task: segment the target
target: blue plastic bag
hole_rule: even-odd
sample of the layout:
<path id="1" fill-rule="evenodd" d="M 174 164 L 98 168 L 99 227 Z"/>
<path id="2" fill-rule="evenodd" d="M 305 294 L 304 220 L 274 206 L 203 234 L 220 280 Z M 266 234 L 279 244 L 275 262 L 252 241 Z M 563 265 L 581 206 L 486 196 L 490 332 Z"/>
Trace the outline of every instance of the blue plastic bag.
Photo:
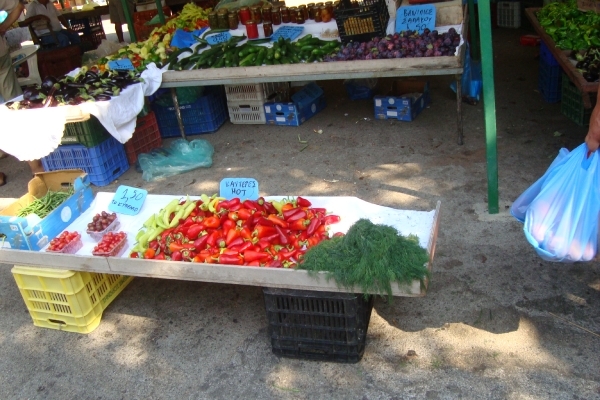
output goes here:
<path id="1" fill-rule="evenodd" d="M 546 173 L 546 177 L 537 196 L 531 202 L 525 214 L 524 230 L 525 236 L 541 258 L 548 261 L 563 262 L 589 261 L 596 256 L 598 240 L 598 219 L 600 208 L 599 154 L 595 151 L 587 158 L 588 149 L 585 143 L 575 149 Z"/>
<path id="2" fill-rule="evenodd" d="M 183 48 L 192 46 L 194 44 L 198 43 L 194 36 L 200 36 L 204 31 L 209 29 L 205 27 L 191 32 L 185 31 L 181 29 L 177 29 L 173 35 L 170 45 L 172 47 Z"/>
<path id="3" fill-rule="evenodd" d="M 154 181 L 202 167 L 210 167 L 212 164 L 212 156 L 214 153 L 214 148 L 208 141 L 199 139 L 193 140 L 189 142 L 183 139 L 178 139 L 173 141 L 168 149 L 155 150 L 148 154 L 141 154 L 138 158 L 140 166 L 143 172 L 142 178 L 147 181 Z"/>
<path id="4" fill-rule="evenodd" d="M 463 97 L 466 97 L 476 102 L 480 101 L 483 85 L 481 63 L 478 61 L 473 61 L 471 58 L 468 43 L 465 53 L 465 59 L 463 65 L 463 73 L 461 79 L 461 90 Z M 456 93 L 456 83 L 454 80 L 450 85 L 451 89 Z"/>
<path id="5" fill-rule="evenodd" d="M 564 162 L 570 152 L 565 148 L 561 148 L 557 156 L 542 177 L 540 178 L 516 199 L 511 206 L 510 211 L 512 216 L 516 218 L 520 222 L 524 222 L 526 212 L 532 202 L 539 194 L 546 179 L 553 169 L 554 169 Z"/>

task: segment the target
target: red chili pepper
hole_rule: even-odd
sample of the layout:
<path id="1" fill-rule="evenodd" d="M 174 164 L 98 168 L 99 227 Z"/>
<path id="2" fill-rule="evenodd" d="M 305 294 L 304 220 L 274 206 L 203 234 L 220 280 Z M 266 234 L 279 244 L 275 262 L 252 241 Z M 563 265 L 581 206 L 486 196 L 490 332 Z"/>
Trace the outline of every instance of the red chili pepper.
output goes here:
<path id="1" fill-rule="evenodd" d="M 205 218 L 203 221 L 204 226 L 208 228 L 216 228 L 220 226 L 220 219 L 215 216 L 212 216 Z"/>
<path id="2" fill-rule="evenodd" d="M 221 264 L 238 265 L 243 265 L 243 259 L 238 255 L 221 254 L 218 258 L 218 262 Z"/>
<path id="3" fill-rule="evenodd" d="M 317 244 L 321 241 L 319 237 L 317 236 L 312 236 L 307 239 L 306 247 L 311 247 Z"/>
<path id="4" fill-rule="evenodd" d="M 288 260 L 292 258 L 296 255 L 297 251 L 298 250 L 293 250 L 289 251 L 282 251 L 278 252 L 279 258 L 281 260 Z"/>
<path id="5" fill-rule="evenodd" d="M 222 225 L 223 233 L 225 236 L 229 234 L 227 233 L 231 230 L 236 228 L 236 223 L 233 221 L 229 219 L 225 220 Z"/>
<path id="6" fill-rule="evenodd" d="M 148 247 L 151 249 L 156 250 L 159 248 L 159 245 L 157 240 L 153 240 L 148 243 Z"/>
<path id="7" fill-rule="evenodd" d="M 275 259 L 266 264 L 266 267 L 275 268 L 280 268 L 283 266 L 280 260 Z"/>
<path id="8" fill-rule="evenodd" d="M 154 249 L 150 248 L 148 248 L 144 253 L 143 259 L 154 259 L 155 255 L 156 255 L 156 251 Z"/>
<path id="9" fill-rule="evenodd" d="M 289 227 L 292 231 L 305 231 L 307 228 L 308 222 L 309 224 L 308 220 L 302 218 L 292 222 Z"/>
<path id="10" fill-rule="evenodd" d="M 162 251 L 161 253 L 157 254 L 154 259 L 157 260 L 165 260 L 165 255 Z"/>
<path id="11" fill-rule="evenodd" d="M 237 253 L 241 253 L 245 251 L 254 247 L 252 243 L 252 242 L 247 241 L 245 242 L 241 241 L 243 242 L 240 244 L 231 245 L 228 247 L 229 249 L 237 252 Z"/>
<path id="12" fill-rule="evenodd" d="M 286 203 L 282 205 L 282 213 L 286 211 L 288 211 L 296 208 L 293 203 Z"/>
<path id="13" fill-rule="evenodd" d="M 132 253 L 131 253 L 129 257 L 132 258 L 140 258 L 140 254 L 138 252 L 134 252 Z"/>
<path id="14" fill-rule="evenodd" d="M 248 250 L 244 252 L 243 253 L 244 261 L 247 263 L 258 260 L 258 261 L 262 260 L 266 260 L 269 256 L 270 255 L 265 252 L 259 252 Z"/>
<path id="15" fill-rule="evenodd" d="M 192 261 L 196 254 L 195 252 L 189 249 L 185 249 L 181 250 L 181 253 L 184 261 Z"/>
<path id="16" fill-rule="evenodd" d="M 240 236 L 245 240 L 252 240 L 252 233 L 249 227 L 247 226 L 243 226 L 240 231 Z"/>
<path id="17" fill-rule="evenodd" d="M 171 255 L 171 260 L 174 261 L 182 261 L 183 259 L 181 252 L 177 251 L 174 251 Z"/>
<path id="18" fill-rule="evenodd" d="M 229 211 L 227 214 L 228 218 L 228 220 L 237 221 L 239 218 L 237 212 L 233 211 Z"/>
<path id="19" fill-rule="evenodd" d="M 180 251 L 184 249 L 193 249 L 195 248 L 193 243 L 185 243 L 181 244 L 174 242 L 173 242 L 169 244 L 169 251 L 172 252 Z"/>
<path id="20" fill-rule="evenodd" d="M 268 240 L 264 239 L 260 239 L 256 244 L 256 246 L 258 246 L 260 250 L 264 250 L 269 247 L 271 243 Z"/>
<path id="21" fill-rule="evenodd" d="M 300 219 L 301 219 L 305 218 L 307 214 L 306 213 L 304 210 L 298 210 L 297 212 L 290 217 L 285 220 L 289 223 L 291 223 Z"/>
<path id="22" fill-rule="evenodd" d="M 298 196 L 296 200 L 296 205 L 297 203 L 298 207 L 311 207 L 312 205 L 312 203 L 308 200 L 302 197 Z"/>
<path id="23" fill-rule="evenodd" d="M 321 221 L 317 218 L 313 218 L 310 222 L 307 228 L 307 233 L 309 236 L 314 234 L 321 223 Z"/>
<path id="24" fill-rule="evenodd" d="M 253 266 L 260 267 L 261 265 L 260 261 L 258 260 L 257 260 L 244 264 L 248 266 Z"/>
<path id="25" fill-rule="evenodd" d="M 225 238 L 222 237 L 218 239 L 217 238 L 216 245 L 219 248 L 226 248 L 227 245 L 226 242 Z"/>
<path id="26" fill-rule="evenodd" d="M 264 208 L 260 205 L 259 205 L 257 201 L 247 199 L 242 203 L 244 208 L 247 209 L 257 212 L 264 211 Z"/>
<path id="27" fill-rule="evenodd" d="M 286 210 L 282 213 L 285 220 L 287 221 L 290 217 L 299 212 L 302 212 L 303 210 L 299 208 L 291 208 L 293 209 Z"/>
<path id="28" fill-rule="evenodd" d="M 341 217 L 336 215 L 327 215 L 322 219 L 322 223 L 325 225 L 328 225 L 340 222 L 341 221 Z"/>
<path id="29" fill-rule="evenodd" d="M 266 221 L 266 217 L 265 219 L 264 216 L 262 212 L 255 212 L 252 217 L 250 221 L 251 226 L 257 225 L 259 221 L 264 218 Z"/>
<path id="30" fill-rule="evenodd" d="M 235 238 L 230 242 L 228 244 L 226 241 L 226 247 L 231 248 L 231 247 L 240 246 L 246 242 L 239 236 Z"/>
<path id="31" fill-rule="evenodd" d="M 271 202 L 265 201 L 263 205 L 263 206 L 265 210 L 268 214 L 278 214 L 278 212 L 277 210 Z"/>
<path id="32" fill-rule="evenodd" d="M 207 240 L 209 236 L 210 235 L 206 234 L 205 235 L 198 237 L 193 243 L 194 247 L 199 250 L 204 249 L 206 246 Z"/>
<path id="33" fill-rule="evenodd" d="M 267 219 L 272 222 L 275 226 L 283 227 L 284 228 L 288 228 L 289 224 L 285 221 L 280 218 L 275 214 L 270 214 Z"/>
<path id="34" fill-rule="evenodd" d="M 261 225 L 257 225 L 255 229 L 252 234 L 260 239 L 277 233 L 274 227 L 270 226 Z"/>
<path id="35" fill-rule="evenodd" d="M 239 210 L 238 209 L 237 214 L 238 218 L 242 220 L 247 220 L 251 218 L 253 214 L 253 212 L 252 211 L 248 209 L 243 208 Z"/>
<path id="36" fill-rule="evenodd" d="M 189 227 L 187 231 L 186 237 L 190 240 L 194 240 L 198 238 L 199 234 L 202 232 L 204 227 L 200 224 L 194 224 Z"/>
<path id="37" fill-rule="evenodd" d="M 226 234 L 226 244 L 229 245 L 230 245 L 233 240 L 237 238 L 239 238 L 241 239 L 240 231 L 234 227 L 228 230 Z"/>
<path id="38" fill-rule="evenodd" d="M 211 247 L 215 247 L 216 245 L 217 240 L 220 238 L 220 232 L 218 231 L 214 231 L 209 234 L 207 239 L 206 244 Z"/>
<path id="39" fill-rule="evenodd" d="M 238 202 L 238 203 L 231 206 L 230 206 L 229 210 L 232 211 L 237 211 L 243 208 L 242 204 Z"/>
<path id="40" fill-rule="evenodd" d="M 226 210 L 229 208 L 230 200 L 222 200 L 224 201 L 219 201 L 215 206 L 215 212 L 220 214 L 221 210 Z"/>
<path id="41" fill-rule="evenodd" d="M 276 225 L 275 228 L 279 236 L 279 240 L 282 245 L 287 245 L 288 243 L 288 239 L 280 227 Z"/>
<path id="42" fill-rule="evenodd" d="M 263 237 L 262 239 L 269 241 L 271 243 L 279 238 L 279 235 L 276 231 L 275 233 L 269 236 Z"/>
<path id="43" fill-rule="evenodd" d="M 188 227 L 194 224 L 194 220 L 192 216 L 188 216 L 184 221 L 182 225 Z"/>

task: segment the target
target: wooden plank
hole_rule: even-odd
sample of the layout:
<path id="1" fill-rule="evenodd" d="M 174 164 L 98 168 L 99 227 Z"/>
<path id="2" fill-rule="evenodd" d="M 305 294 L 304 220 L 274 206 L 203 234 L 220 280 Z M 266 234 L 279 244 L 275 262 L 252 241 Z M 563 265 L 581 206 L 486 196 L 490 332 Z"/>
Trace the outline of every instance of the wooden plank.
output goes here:
<path id="1" fill-rule="evenodd" d="M 536 32 L 542 39 L 566 74 L 579 90 L 585 93 L 594 93 L 598 91 L 599 82 L 587 82 L 582 75 L 569 60 L 568 56 L 570 52 L 569 50 L 562 50 L 556 47 L 556 44 L 552 38 L 548 35 L 540 24 L 537 18 L 537 12 L 542 8 L 527 8 L 525 11 L 527 16 Z M 583 96 L 585 108 L 591 108 L 591 104 L 589 96 Z"/>
<path id="2" fill-rule="evenodd" d="M 327 281 L 325 273 L 319 273 L 316 278 L 302 270 L 296 270 L 211 264 L 132 259 L 128 258 L 108 258 L 60 254 L 2 249 L 0 253 L 0 263 L 12 265 L 19 265 L 65 269 L 77 271 L 100 272 L 152 278 L 185 280 L 244 285 L 322 291 L 349 292 L 348 288 L 338 287 L 334 280 Z M 421 286 L 421 281 L 415 281 L 410 285 L 392 285 L 393 296 L 414 297 L 423 297 L 426 293 L 428 282 Z M 435 248 L 439 226 L 440 203 L 438 201 L 434 215 L 427 248 L 429 255 L 428 269 L 432 272 Z M 358 293 L 362 291 L 358 288 L 353 288 L 353 292 Z"/>

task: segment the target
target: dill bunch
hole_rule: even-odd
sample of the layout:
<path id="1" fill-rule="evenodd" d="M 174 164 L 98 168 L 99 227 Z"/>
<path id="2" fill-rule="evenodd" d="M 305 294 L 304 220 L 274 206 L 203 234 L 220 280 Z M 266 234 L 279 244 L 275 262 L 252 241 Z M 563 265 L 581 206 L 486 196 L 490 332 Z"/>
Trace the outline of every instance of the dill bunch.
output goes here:
<path id="1" fill-rule="evenodd" d="M 305 255 L 304 260 L 297 268 L 306 270 L 314 274 L 321 271 L 328 272 L 327 279 L 335 279 L 339 286 L 351 289 L 354 286 L 360 287 L 363 293 L 387 294 L 391 301 L 392 293 L 391 282 L 410 283 L 414 280 L 423 280 L 430 275 L 426 267 L 429 257 L 425 249 L 419 246 L 418 239 L 414 234 L 407 237 L 400 235 L 395 228 L 384 225 L 377 225 L 366 219 L 360 219 L 349 230 L 345 236 L 335 237 L 324 241 L 309 249 Z"/>

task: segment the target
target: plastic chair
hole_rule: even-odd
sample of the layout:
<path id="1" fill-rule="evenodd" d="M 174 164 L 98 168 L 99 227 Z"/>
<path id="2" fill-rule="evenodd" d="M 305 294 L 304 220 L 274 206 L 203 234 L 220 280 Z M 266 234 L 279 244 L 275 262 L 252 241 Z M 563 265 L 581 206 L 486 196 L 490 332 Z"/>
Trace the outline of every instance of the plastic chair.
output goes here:
<path id="1" fill-rule="evenodd" d="M 25 86 L 37 84 L 41 84 L 42 79 L 39 72 L 37 60 L 37 53 L 35 53 L 27 59 L 27 66 L 29 73 L 27 77 L 19 77 L 18 82 L 20 86 Z M 30 46 L 25 46 L 22 48 L 26 48 Z"/>

